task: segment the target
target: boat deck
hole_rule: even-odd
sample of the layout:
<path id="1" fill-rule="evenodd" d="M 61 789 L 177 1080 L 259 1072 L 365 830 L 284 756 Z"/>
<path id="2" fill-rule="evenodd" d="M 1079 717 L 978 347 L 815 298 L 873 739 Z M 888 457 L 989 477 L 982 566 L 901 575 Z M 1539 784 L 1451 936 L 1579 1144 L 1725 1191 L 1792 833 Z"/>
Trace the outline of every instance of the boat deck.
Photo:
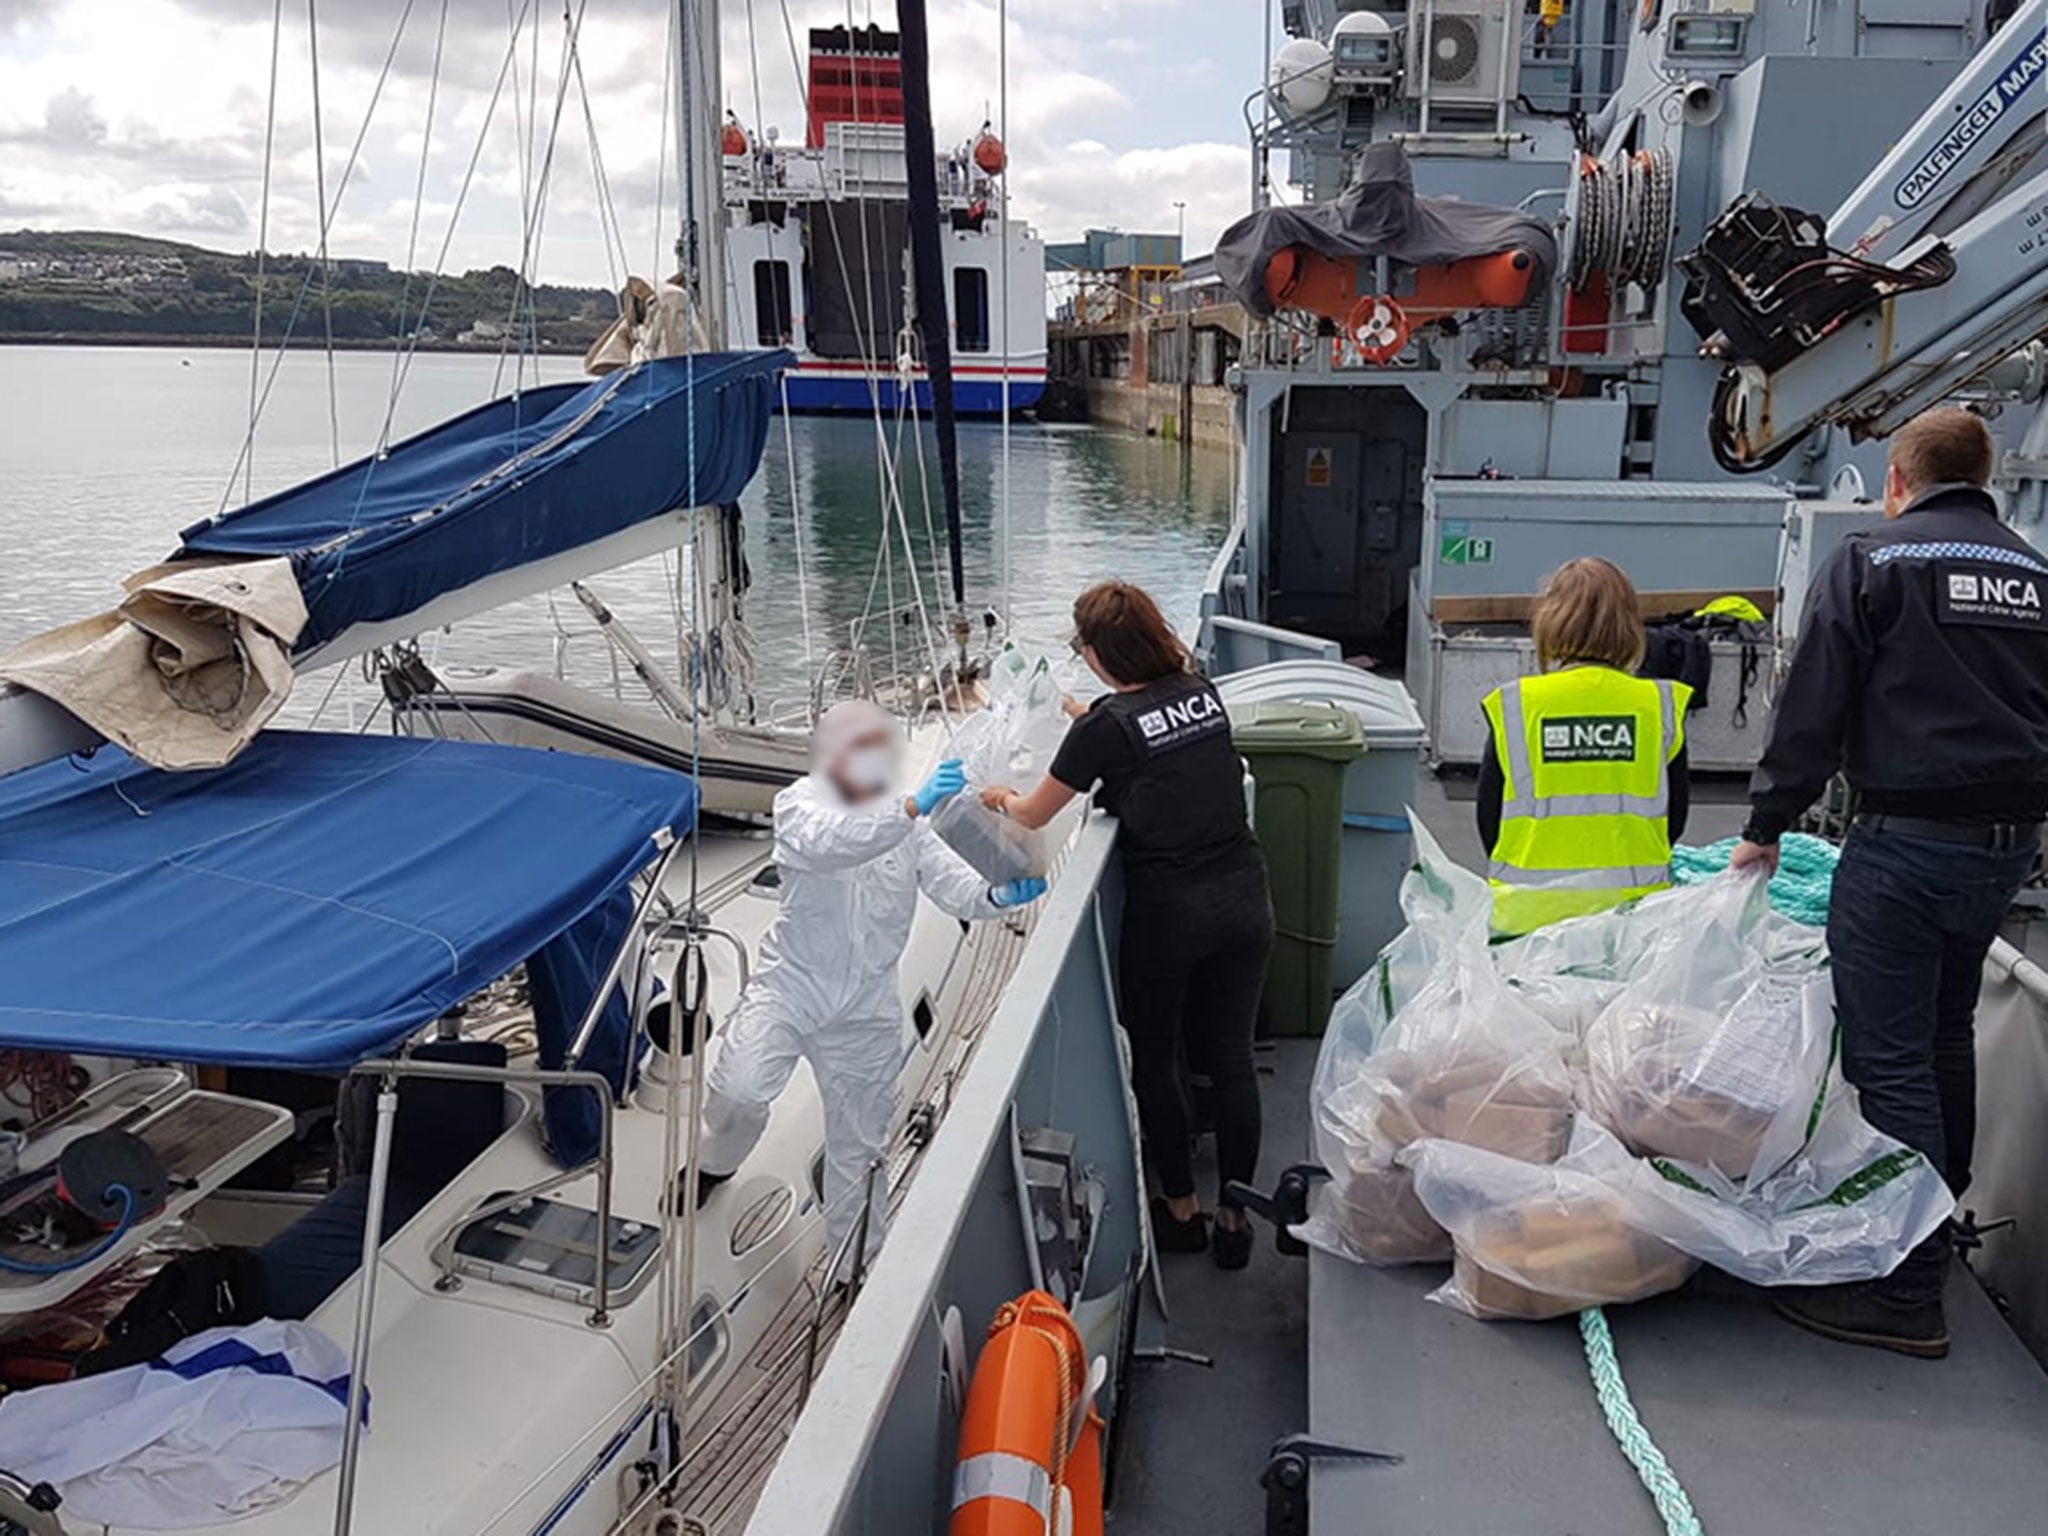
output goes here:
<path id="1" fill-rule="evenodd" d="M 1110 1530 L 1130 1536 L 1181 1536 L 1200 1531 L 1250 1533 L 1264 1530 L 1264 1496 L 1258 1481 L 1272 1441 L 1308 1427 L 1309 1285 L 1305 1262 L 1275 1252 L 1271 1230 L 1262 1226 L 1247 1270 L 1224 1273 L 1205 1255 L 1163 1255 L 1161 1262 L 1169 1315 L 1167 1346 L 1210 1358 L 1212 1367 L 1174 1358 L 1138 1360 L 1132 1367 L 1130 1400 L 1113 1466 Z M 1269 1181 L 1289 1164 L 1309 1158 L 1308 1088 L 1319 1045 L 1314 1039 L 1289 1039 L 1259 1050 L 1265 1117 L 1261 1177 Z M 1213 1138 L 1203 1138 L 1196 1162 L 1197 1186 L 1209 1202 L 1215 1179 Z"/>
<path id="2" fill-rule="evenodd" d="M 1669 1296 L 1608 1312 L 1619 1360 L 1640 1417 L 1676 1472 L 1707 1531 L 1812 1536 L 1935 1536 L 1963 1521 L 1979 1531 L 2038 1531 L 2048 1502 L 2048 1377 L 1960 1266 L 1948 1287 L 1953 1355 L 1935 1363 L 1830 1343 L 1784 1324 L 1757 1290 L 1709 1273 Z M 1403 1536 L 1638 1536 L 1659 1526 L 1656 1511 L 1601 1420 L 1575 1322 L 1488 1325 L 1422 1299 L 1446 1274 L 1444 1265 L 1375 1270 L 1317 1253 L 1310 1258 L 1309 1423 L 1318 1438 L 1406 1457 L 1400 1466 L 1322 1461 L 1311 1474 L 1311 1532 Z"/>
<path id="3" fill-rule="evenodd" d="M 1170 1345 L 1214 1356 L 1214 1371 L 1172 1360 L 1138 1363 L 1125 1442 L 1118 1454 L 1111 1529 L 1142 1536 L 1196 1530 L 1265 1530 L 1260 1474 L 1273 1440 L 1290 1432 L 1406 1457 L 1402 1465 L 1318 1462 L 1311 1475 L 1311 1530 L 1341 1536 L 1369 1528 L 1381 1536 L 1636 1536 L 1659 1527 L 1657 1514 L 1602 1421 L 1575 1324 L 1485 1324 L 1424 1300 L 1447 1267 L 1373 1270 L 1316 1253 L 1306 1262 L 1281 1258 L 1263 1233 L 1250 1271 L 1227 1276 L 1204 1259 L 1165 1260 Z M 1609 1313 L 1623 1371 L 1645 1424 L 1672 1464 L 1708 1531 L 1857 1536 L 1927 1536 L 1951 1528 L 1962 1509 L 1984 1531 L 2038 1530 L 2048 1499 L 2048 1377 L 1960 1267 L 1950 1286 L 1951 1359 L 1936 1364 L 1831 1344 L 1782 1323 L 1759 1290 L 1708 1274 L 1674 1295 Z M 1265 1177 L 1310 1154 L 1306 1102 L 1317 1042 L 1287 1041 L 1267 1050 Z M 1416 807 L 1452 857 L 1470 866 L 1481 860 L 1467 780 L 1424 780 Z M 1688 843 L 1733 836 L 1746 812 L 1738 783 L 1696 778 Z"/>

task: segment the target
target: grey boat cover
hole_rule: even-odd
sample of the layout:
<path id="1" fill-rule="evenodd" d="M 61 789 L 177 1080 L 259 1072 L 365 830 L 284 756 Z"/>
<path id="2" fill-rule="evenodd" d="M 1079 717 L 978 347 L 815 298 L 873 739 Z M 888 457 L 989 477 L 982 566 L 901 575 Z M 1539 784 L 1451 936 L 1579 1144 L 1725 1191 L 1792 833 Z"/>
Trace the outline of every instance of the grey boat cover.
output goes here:
<path id="1" fill-rule="evenodd" d="M 1556 259 L 1555 241 L 1547 223 L 1520 210 L 1469 203 L 1453 198 L 1416 196 L 1408 156 L 1399 144 L 1379 141 L 1361 151 L 1347 189 L 1332 202 L 1305 207 L 1275 207 L 1252 213 L 1224 230 L 1213 255 L 1220 280 L 1257 316 L 1274 313 L 1265 288 L 1266 267 L 1281 249 L 1298 244 L 1330 257 L 1383 256 L 1413 266 L 1429 266 L 1516 249 L 1527 250 L 1539 265 L 1531 296 L 1543 293 Z"/>

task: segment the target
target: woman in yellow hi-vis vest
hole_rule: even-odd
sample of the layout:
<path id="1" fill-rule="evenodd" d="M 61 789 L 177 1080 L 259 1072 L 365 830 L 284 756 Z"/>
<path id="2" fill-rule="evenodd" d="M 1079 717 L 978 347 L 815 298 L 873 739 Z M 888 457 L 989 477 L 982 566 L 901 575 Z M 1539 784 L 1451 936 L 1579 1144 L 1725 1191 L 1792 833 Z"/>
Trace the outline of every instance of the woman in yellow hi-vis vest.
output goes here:
<path id="1" fill-rule="evenodd" d="M 1636 592 L 1626 575 L 1610 561 L 1591 557 L 1569 561 L 1552 574 L 1530 612 L 1539 671 L 1492 691 L 1482 704 L 1492 732 L 1479 780 L 1478 826 L 1491 858 L 1495 932 L 1516 935 L 1564 918 L 1603 910 L 1670 884 L 1671 845 L 1682 832 L 1689 805 L 1683 724 L 1691 691 L 1685 684 L 1633 676 L 1644 654 L 1645 635 Z"/>

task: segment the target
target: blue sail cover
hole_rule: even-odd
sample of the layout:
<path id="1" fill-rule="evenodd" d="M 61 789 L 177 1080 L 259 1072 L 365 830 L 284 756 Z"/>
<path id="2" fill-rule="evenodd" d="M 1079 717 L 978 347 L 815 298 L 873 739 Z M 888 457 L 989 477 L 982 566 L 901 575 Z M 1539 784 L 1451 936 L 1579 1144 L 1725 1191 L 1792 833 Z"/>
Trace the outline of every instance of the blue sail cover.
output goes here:
<path id="1" fill-rule="evenodd" d="M 440 740 L 268 731 L 220 770 L 172 774 L 148 768 L 109 746 L 89 760 L 68 757 L 0 779 L 0 1046 L 202 1062 L 338 1068 L 388 1048 L 564 934 L 616 944 L 618 924 L 607 916 L 663 828 L 689 829 L 695 806 L 694 784 L 674 773 L 585 756 Z"/>
<path id="2" fill-rule="evenodd" d="M 584 546 L 676 508 L 733 502 L 759 466 L 781 370 L 795 361 L 787 351 L 703 354 L 659 360 L 591 382 L 554 385 L 495 400 L 372 457 L 184 530 L 179 554 L 291 557 L 311 616 L 296 646 L 306 652 L 358 624 L 403 618 L 445 592 Z"/>

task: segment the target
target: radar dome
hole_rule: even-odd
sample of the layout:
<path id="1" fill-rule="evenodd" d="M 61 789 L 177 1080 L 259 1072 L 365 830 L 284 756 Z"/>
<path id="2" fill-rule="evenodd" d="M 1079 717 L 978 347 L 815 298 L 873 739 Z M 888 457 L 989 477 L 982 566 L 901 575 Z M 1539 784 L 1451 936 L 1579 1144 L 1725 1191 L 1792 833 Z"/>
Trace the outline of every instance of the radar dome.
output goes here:
<path id="1" fill-rule="evenodd" d="M 1382 14 L 1371 11 L 1354 11 L 1341 16 L 1332 28 L 1331 39 L 1332 50 L 1335 51 L 1338 38 L 1350 35 L 1361 34 L 1374 37 L 1392 36 L 1393 24 Z"/>
<path id="2" fill-rule="evenodd" d="M 1330 98 L 1333 84 L 1331 51 L 1314 39 L 1292 39 L 1274 54 L 1268 85 L 1285 114 L 1292 117 L 1305 117 L 1319 110 Z"/>
<path id="3" fill-rule="evenodd" d="M 1329 54 L 1339 68 L 1366 66 L 1393 57 L 1393 41 L 1396 26 L 1375 10 L 1350 10 L 1337 18 L 1337 24 L 1329 30 Z"/>

